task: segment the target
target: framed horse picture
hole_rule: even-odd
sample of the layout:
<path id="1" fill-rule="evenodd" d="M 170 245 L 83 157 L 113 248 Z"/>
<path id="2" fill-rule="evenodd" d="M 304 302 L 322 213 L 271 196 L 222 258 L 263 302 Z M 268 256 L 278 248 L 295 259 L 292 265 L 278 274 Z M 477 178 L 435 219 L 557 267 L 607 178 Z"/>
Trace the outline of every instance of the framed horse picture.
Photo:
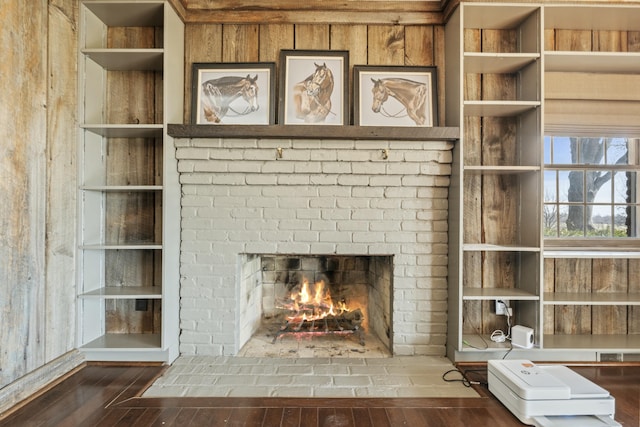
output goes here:
<path id="1" fill-rule="evenodd" d="M 349 124 L 348 94 L 348 78 L 349 62 L 348 51 L 288 50 L 281 50 L 280 56 L 279 100 L 278 123 L 288 125 L 344 125 Z"/>
<path id="2" fill-rule="evenodd" d="M 429 127 L 438 126 L 437 98 L 437 82 L 436 67 L 428 66 L 370 66 L 360 65 L 354 67 L 354 124 L 362 126 L 384 126 Z"/>
<path id="3" fill-rule="evenodd" d="M 191 120 L 193 124 L 240 124 L 253 125 L 262 124 L 267 125 L 275 123 L 275 63 L 254 63 L 193 63 Z"/>

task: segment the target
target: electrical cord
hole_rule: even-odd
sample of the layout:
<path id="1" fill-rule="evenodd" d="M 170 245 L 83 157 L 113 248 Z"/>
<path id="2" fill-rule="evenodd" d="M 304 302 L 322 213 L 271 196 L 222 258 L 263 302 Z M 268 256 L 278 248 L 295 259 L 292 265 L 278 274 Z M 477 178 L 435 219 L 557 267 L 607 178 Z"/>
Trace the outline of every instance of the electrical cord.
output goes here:
<path id="1" fill-rule="evenodd" d="M 484 347 L 479 347 L 472 344 L 467 340 L 462 340 L 463 344 L 474 349 L 479 350 L 486 350 L 489 348 L 489 344 L 486 341 L 482 335 L 477 332 L 476 333 L 480 339 L 481 339 L 484 344 Z"/>
<path id="2" fill-rule="evenodd" d="M 507 352 L 506 352 L 502 358 L 503 360 L 507 358 L 507 357 L 511 352 L 513 350 L 513 346 L 512 344 Z"/>
<path id="3" fill-rule="evenodd" d="M 489 344 L 484 338 L 480 332 L 477 326 L 474 324 L 469 320 L 469 322 L 471 326 L 475 331 L 476 335 L 481 339 L 484 345 L 484 347 L 479 347 L 472 344 L 467 340 L 463 339 L 462 343 L 467 346 L 473 348 L 477 350 L 486 350 L 489 348 Z M 466 316 L 466 310 L 467 312 L 466 305 L 463 308 L 463 316 L 467 318 L 468 320 L 468 316 Z"/>
<path id="4" fill-rule="evenodd" d="M 497 330 L 493 331 L 490 337 L 491 341 L 498 343 L 502 343 L 506 341 L 507 341 L 507 337 L 502 330 Z"/>
<path id="5" fill-rule="evenodd" d="M 443 374 L 442 377 L 443 381 L 448 382 L 460 382 L 466 387 L 470 387 L 473 385 L 477 385 L 488 386 L 488 382 L 484 381 L 470 379 L 466 373 L 473 372 L 486 372 L 483 370 L 471 370 L 463 371 L 459 369 L 451 369 Z M 446 377 L 453 373 L 456 373 L 460 375 L 460 378 L 448 378 Z"/>
<path id="6" fill-rule="evenodd" d="M 499 329 L 492 332 L 490 339 L 494 342 L 499 343 L 503 343 L 507 341 L 507 340 L 511 340 L 511 314 L 509 308 L 506 303 L 502 300 L 498 300 L 495 302 L 503 305 L 504 309 L 505 314 L 506 312 L 507 322 L 507 333 Z"/>
<path id="7" fill-rule="evenodd" d="M 513 349 L 513 345 L 511 343 L 511 312 L 506 304 L 503 300 L 497 300 L 497 303 L 502 304 L 506 313 L 507 321 L 507 331 L 506 335 L 502 330 L 495 330 L 490 337 L 491 341 L 498 343 L 503 343 L 509 341 L 510 346 L 507 352 L 503 355 L 502 359 L 506 359 Z M 472 344 L 467 340 L 463 339 L 462 343 L 471 348 L 478 350 L 487 350 L 490 346 L 476 326 L 472 324 L 471 326 L 475 329 L 477 336 L 481 339 L 484 344 L 484 347 L 479 347 Z M 459 371 L 455 369 L 450 371 L 449 371 L 443 375 L 443 380 L 447 381 L 444 377 L 451 372 Z M 464 379 L 464 374 L 461 373 Z M 455 379 L 450 381 L 456 381 Z"/>

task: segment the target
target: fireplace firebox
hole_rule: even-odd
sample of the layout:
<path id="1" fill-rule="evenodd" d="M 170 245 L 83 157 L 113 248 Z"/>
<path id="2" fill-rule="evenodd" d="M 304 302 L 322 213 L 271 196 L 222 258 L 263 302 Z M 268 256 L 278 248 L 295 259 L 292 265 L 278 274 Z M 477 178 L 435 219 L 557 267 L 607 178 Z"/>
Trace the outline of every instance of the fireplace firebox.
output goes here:
<path id="1" fill-rule="evenodd" d="M 367 337 L 372 337 L 376 343 L 381 342 L 390 355 L 392 348 L 392 286 L 393 256 L 281 255 L 257 255 L 243 254 L 241 258 L 242 282 L 240 286 L 241 315 L 240 342 L 243 346 L 258 334 L 264 343 L 266 336 L 274 347 L 287 340 L 301 340 L 312 341 L 318 338 L 336 348 L 342 345 L 351 345 L 354 341 L 363 347 L 367 347 Z M 272 349 L 264 354 L 277 354 Z"/>

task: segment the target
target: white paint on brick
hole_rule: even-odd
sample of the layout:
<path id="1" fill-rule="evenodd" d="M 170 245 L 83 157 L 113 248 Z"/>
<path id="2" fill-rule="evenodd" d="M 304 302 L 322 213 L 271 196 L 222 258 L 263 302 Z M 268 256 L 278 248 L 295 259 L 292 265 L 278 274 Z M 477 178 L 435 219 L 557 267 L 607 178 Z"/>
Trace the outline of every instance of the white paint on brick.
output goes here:
<path id="1" fill-rule="evenodd" d="M 238 260 L 240 254 L 301 254 L 394 255 L 394 335 L 393 350 L 395 355 L 445 355 L 447 296 L 446 282 L 448 191 L 452 144 L 447 142 L 318 140 L 180 139 L 176 143 L 182 189 L 181 302 L 181 352 L 186 355 L 235 355 L 239 349 L 237 328 L 241 320 L 238 314 Z M 388 149 L 388 160 L 382 158 L 383 149 Z M 277 157 L 277 148 L 282 148 L 282 159 Z M 257 294 L 254 299 L 258 302 L 263 298 Z"/>

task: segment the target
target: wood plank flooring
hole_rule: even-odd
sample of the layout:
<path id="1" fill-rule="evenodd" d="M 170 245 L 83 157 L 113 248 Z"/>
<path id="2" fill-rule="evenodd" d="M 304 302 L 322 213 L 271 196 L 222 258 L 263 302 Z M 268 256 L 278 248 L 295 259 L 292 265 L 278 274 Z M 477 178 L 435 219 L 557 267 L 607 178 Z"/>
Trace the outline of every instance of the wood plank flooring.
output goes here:
<path id="1" fill-rule="evenodd" d="M 148 426 L 301 427 L 393 427 L 404 426 L 415 427 L 428 426 L 464 427 L 472 425 L 483 426 L 521 426 L 522 424 L 481 385 L 475 386 L 482 397 L 466 399 L 449 398 L 427 399 L 405 398 L 337 398 L 333 399 L 295 398 L 144 398 L 138 397 L 165 368 L 158 366 L 118 366 L 88 365 L 82 369 L 21 407 L 0 419 L 0 426 L 129 426 L 144 427 Z M 624 426 L 640 426 L 640 366 L 599 365 L 590 367 L 573 367 L 577 372 L 609 390 L 616 399 L 616 420 Z M 481 382 L 486 381 L 486 366 L 477 366 L 468 374 Z"/>

